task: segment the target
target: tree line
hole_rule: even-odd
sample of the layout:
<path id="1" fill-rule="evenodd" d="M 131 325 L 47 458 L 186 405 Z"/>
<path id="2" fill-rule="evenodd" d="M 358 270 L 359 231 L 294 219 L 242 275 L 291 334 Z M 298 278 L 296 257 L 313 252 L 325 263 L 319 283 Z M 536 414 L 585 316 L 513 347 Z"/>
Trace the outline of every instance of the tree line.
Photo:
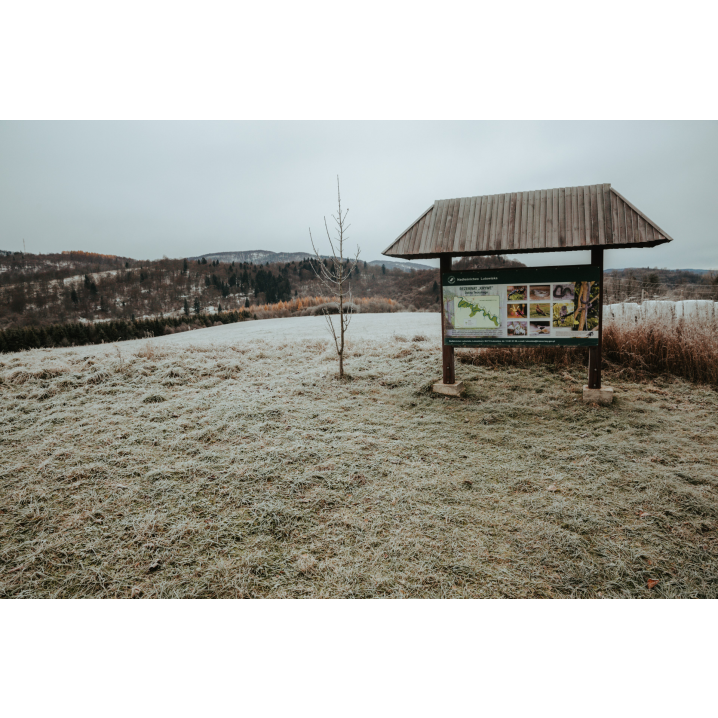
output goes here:
<path id="1" fill-rule="evenodd" d="M 251 312 L 246 311 L 226 312 L 211 315 L 199 314 L 194 317 L 185 316 L 167 317 L 139 320 L 116 320 L 107 322 L 55 324 L 49 326 L 13 328 L 0 331 L 0 353 L 11 352 L 47 347 L 66 347 L 98 344 L 159 336 L 179 330 L 181 331 L 244 321 L 252 318 Z"/>

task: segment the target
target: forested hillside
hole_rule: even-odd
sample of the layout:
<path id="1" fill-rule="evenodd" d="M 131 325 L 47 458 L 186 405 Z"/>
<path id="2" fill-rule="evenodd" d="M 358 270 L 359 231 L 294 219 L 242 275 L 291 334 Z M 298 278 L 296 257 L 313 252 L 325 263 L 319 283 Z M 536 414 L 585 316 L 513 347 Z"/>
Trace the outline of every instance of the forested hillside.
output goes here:
<path id="1" fill-rule="evenodd" d="M 88 321 L 128 320 L 153 317 L 248 310 L 261 316 L 271 315 L 272 307 L 282 303 L 283 312 L 290 300 L 316 297 L 323 293 L 314 271 L 311 259 L 262 265 L 245 263 L 165 258 L 144 262 L 124 257 L 77 252 L 31 256 L 16 252 L 0 254 L 0 329 Z M 352 299 L 392 300 L 395 310 L 439 310 L 438 269 L 407 271 L 359 262 L 352 277 Z M 524 266 L 501 257 L 458 262 L 457 269 L 478 266 Z M 362 311 L 383 307 L 382 303 L 364 302 Z M 302 302 L 292 302 L 294 310 Z"/>

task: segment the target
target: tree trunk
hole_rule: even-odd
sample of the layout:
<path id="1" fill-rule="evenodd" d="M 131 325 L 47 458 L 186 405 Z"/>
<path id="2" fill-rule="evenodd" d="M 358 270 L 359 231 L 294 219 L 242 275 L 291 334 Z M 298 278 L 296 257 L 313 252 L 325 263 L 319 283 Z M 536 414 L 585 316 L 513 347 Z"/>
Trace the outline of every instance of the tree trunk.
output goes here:
<path id="1" fill-rule="evenodd" d="M 343 275 L 340 275 L 339 294 L 339 310 L 340 332 L 339 364 L 339 378 L 343 379 L 343 362 L 344 340 L 344 326 L 343 303 Z M 340 272 L 342 272 L 341 263 L 341 248 L 340 251 Z"/>

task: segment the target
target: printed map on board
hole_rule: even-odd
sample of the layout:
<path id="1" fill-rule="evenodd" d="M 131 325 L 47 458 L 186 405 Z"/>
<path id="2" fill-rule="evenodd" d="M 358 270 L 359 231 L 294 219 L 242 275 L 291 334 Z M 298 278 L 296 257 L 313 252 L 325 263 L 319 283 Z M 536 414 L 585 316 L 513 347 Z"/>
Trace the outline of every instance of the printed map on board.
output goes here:
<path id="1" fill-rule="evenodd" d="M 454 297 L 454 328 L 495 329 L 500 326 L 500 299 L 498 295 L 484 295 L 486 296 L 458 297 Z"/>

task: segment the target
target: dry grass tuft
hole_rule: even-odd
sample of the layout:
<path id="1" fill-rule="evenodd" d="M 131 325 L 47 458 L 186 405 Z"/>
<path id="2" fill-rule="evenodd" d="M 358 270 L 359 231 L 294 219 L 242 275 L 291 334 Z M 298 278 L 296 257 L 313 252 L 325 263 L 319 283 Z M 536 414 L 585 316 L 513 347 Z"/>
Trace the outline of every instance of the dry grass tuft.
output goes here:
<path id="1" fill-rule="evenodd" d="M 256 342 L 237 347 L 163 348 L 159 339 L 154 349 L 118 358 L 112 348 L 36 350 L 4 358 L 0 377 L 0 597 L 356 597 L 718 597 L 718 459 L 717 398 L 714 390 L 667 376 L 636 383 L 626 372 L 607 371 L 618 396 L 611 407 L 588 407 L 579 398 L 586 371 L 570 363 L 560 372 L 539 366 L 458 366 L 468 391 L 461 400 L 438 397 L 424 390 L 442 367 L 438 345 L 353 342 L 349 382 L 330 381 L 324 342 L 287 345 Z M 143 403 L 155 395 L 166 401 Z"/>
<path id="2" fill-rule="evenodd" d="M 718 386 L 718 328 L 682 321 L 674 327 L 638 326 L 607 324 L 603 334 L 603 359 L 625 370 L 633 377 L 670 374 L 695 382 Z M 511 347 L 457 351 L 458 361 L 476 366 L 496 367 L 548 365 L 563 369 L 587 364 L 587 350 L 579 348 L 538 346 L 534 347 L 512 348 Z"/>

